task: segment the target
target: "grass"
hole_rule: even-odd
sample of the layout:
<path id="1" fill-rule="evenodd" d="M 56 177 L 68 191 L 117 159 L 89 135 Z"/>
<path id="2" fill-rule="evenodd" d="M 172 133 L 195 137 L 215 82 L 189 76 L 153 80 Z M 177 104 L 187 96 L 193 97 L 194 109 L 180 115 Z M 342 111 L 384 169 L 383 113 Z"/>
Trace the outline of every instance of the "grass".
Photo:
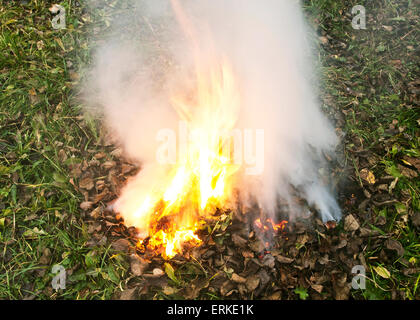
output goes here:
<path id="1" fill-rule="evenodd" d="M 0 86 L 0 257 L 0 299 L 108 299 L 123 288 L 127 277 L 128 265 L 124 256 L 112 251 L 109 245 L 94 248 L 86 246 L 89 235 L 79 208 L 84 196 L 75 190 L 70 180 L 69 164 L 81 162 L 95 152 L 104 151 L 98 140 L 98 130 L 94 123 L 87 122 L 82 117 L 75 89 L 81 76 L 77 67 L 89 63 L 91 45 L 86 38 L 87 26 L 107 27 L 106 14 L 99 12 L 98 17 L 90 16 L 83 10 L 84 4 L 71 0 L 61 1 L 67 12 L 67 27 L 64 31 L 51 29 L 51 15 L 48 10 L 53 2 L 38 0 L 22 4 L 18 1 L 2 0 L 0 8 Z M 412 1 L 322 1 L 304 1 L 305 10 L 322 35 L 331 37 L 319 56 L 325 85 L 322 94 L 325 110 L 332 114 L 340 112 L 346 134 L 346 162 L 354 165 L 355 171 L 360 172 L 361 164 L 353 151 L 362 149 L 368 153 L 369 167 L 376 177 L 391 176 L 399 179 L 392 193 L 398 202 L 391 206 L 375 208 L 375 215 L 384 217 L 387 222 L 378 229 L 401 243 L 405 250 L 404 256 L 384 266 L 391 274 L 388 278 L 381 277 L 375 270 L 380 265 L 375 261 L 383 248 L 374 246 L 373 242 L 363 251 L 369 267 L 366 291 L 352 291 L 353 297 L 361 299 L 419 298 L 419 275 L 405 272 L 408 268 L 419 268 L 420 248 L 418 233 L 407 217 L 420 209 L 420 180 L 407 177 L 399 169 L 404 156 L 419 158 L 418 113 L 407 94 L 407 86 L 418 78 L 419 11 Z M 368 16 L 367 30 L 352 30 L 350 13 L 352 5 L 365 3 Z M 66 290 L 54 291 L 51 286 L 52 267 L 58 263 L 70 272 Z M 194 278 L 194 272 L 201 272 L 199 266 L 186 266 L 174 273 L 180 284 Z M 396 134 L 389 133 L 393 120 L 402 131 Z M 207 299 L 218 299 L 217 295 L 207 292 Z M 155 297 L 167 298 L 164 292 L 158 292 Z M 392 27 L 391 31 L 384 29 L 383 25 Z"/>

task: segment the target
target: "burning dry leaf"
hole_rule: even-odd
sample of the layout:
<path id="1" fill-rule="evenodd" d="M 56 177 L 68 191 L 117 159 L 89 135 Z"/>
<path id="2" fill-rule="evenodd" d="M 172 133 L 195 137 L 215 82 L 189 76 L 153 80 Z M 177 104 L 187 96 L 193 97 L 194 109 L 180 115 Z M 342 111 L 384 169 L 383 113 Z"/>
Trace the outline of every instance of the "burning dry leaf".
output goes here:
<path id="1" fill-rule="evenodd" d="M 336 221 L 327 221 L 325 225 L 327 229 L 333 229 L 335 228 L 337 224 Z"/>
<path id="2" fill-rule="evenodd" d="M 366 169 L 362 169 L 359 174 L 360 174 L 361 179 L 362 179 L 368 182 L 368 183 L 373 185 L 376 182 L 374 174 L 369 170 L 365 168 Z"/>
<path id="3" fill-rule="evenodd" d="M 346 216 L 344 222 L 344 229 L 349 232 L 358 230 L 360 226 L 356 219 L 355 219 L 353 215 L 350 214 Z"/>

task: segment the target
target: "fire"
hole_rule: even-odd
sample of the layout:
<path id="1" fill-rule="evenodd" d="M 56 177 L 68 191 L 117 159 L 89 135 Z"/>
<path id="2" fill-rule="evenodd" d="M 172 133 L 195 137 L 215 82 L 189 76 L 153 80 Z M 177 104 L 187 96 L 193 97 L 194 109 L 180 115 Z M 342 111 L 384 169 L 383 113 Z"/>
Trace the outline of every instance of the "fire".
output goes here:
<path id="1" fill-rule="evenodd" d="M 275 232 L 283 231 L 285 228 L 288 222 L 289 221 L 284 220 L 276 224 L 271 218 L 267 218 L 264 223 L 262 223 L 260 218 L 257 218 L 254 222 L 255 226 L 261 230 L 262 230 L 265 232 L 271 230 Z"/>
<path id="2" fill-rule="evenodd" d="M 220 132 L 225 129 L 231 129 L 235 123 L 237 104 L 236 93 L 234 89 L 234 78 L 229 66 L 225 64 L 216 67 L 208 73 L 202 70 L 197 71 L 197 84 L 194 101 L 180 94 L 172 98 L 173 104 L 181 119 L 185 121 L 191 130 L 199 130 L 201 134 L 199 138 L 192 142 L 183 162 L 177 164 L 168 172 L 167 179 L 159 190 L 154 190 L 149 194 L 145 196 L 142 204 L 133 214 L 136 219 L 144 219 L 148 221 L 148 227 L 147 234 L 150 235 L 147 246 L 161 253 L 166 258 L 171 258 L 182 251 L 182 245 L 187 242 L 197 245 L 202 243 L 196 234 L 203 220 L 210 218 L 217 207 L 221 208 L 225 207 L 231 195 L 233 174 L 238 170 L 238 166 L 234 165 L 226 152 L 228 146 L 231 142 L 228 137 L 224 138 L 220 136 Z"/>
<path id="3" fill-rule="evenodd" d="M 187 243 L 197 246 L 202 243 L 197 233 L 205 220 L 211 219 L 217 208 L 225 208 L 232 197 L 234 175 L 239 169 L 238 165 L 233 164 L 231 152 L 232 138 L 222 133 L 233 129 L 238 118 L 239 102 L 239 94 L 233 70 L 228 61 L 222 57 L 215 55 L 210 57 L 198 47 L 193 38 L 191 40 L 195 58 L 194 84 L 187 88 L 183 87 L 168 98 L 181 120 L 187 125 L 189 132 L 198 133 L 180 156 L 181 160 L 166 172 L 164 181 L 158 181 L 147 194 L 141 194 L 144 190 L 139 191 L 137 199 L 133 199 L 137 204 L 140 197 L 142 205 L 124 204 L 123 216 L 139 228 L 143 239 L 139 241 L 138 248 L 142 249 L 149 248 L 169 259 L 182 252 L 183 245 Z M 177 1 L 173 1 L 174 9 L 187 36 L 193 37 L 193 32 Z"/>

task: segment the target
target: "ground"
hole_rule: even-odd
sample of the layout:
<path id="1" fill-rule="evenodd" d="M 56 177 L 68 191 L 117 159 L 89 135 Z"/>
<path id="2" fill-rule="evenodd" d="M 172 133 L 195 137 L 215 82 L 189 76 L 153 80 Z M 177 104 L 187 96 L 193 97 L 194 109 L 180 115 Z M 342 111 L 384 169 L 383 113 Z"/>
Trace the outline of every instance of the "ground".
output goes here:
<path id="1" fill-rule="evenodd" d="M 420 165 L 419 136 L 419 1 L 329 1 L 303 1 L 304 9 L 308 19 L 318 32 L 322 108 L 334 123 L 341 142 L 337 151 L 341 156 L 330 162 L 344 218 L 334 227 L 325 225 L 314 217 L 290 225 L 276 239 L 275 246 L 268 250 L 252 235 L 240 233 L 242 220 L 231 212 L 221 214 L 219 223 L 207 226 L 205 245 L 167 262 L 136 250 L 132 230 L 125 228 L 114 214 L 105 210 L 106 204 L 116 197 L 125 179 L 138 169 L 122 158 L 120 149 L 107 142 L 99 123 L 84 117 L 78 91 L 83 67 L 89 64 L 92 45 L 86 31 L 107 29 L 107 5 L 94 15 L 87 13 L 83 1 L 68 0 L 60 2 L 66 9 L 66 30 L 54 30 L 51 25 L 50 1 L 2 1 L 0 7 L 0 84 L 0 299 L 169 299 L 173 298 L 224 299 L 236 298 L 243 299 L 419 299 L 420 259 L 419 229 L 420 225 L 419 182 Z M 366 6 L 367 21 L 365 30 L 353 30 L 351 8 L 357 4 Z M 58 263 L 67 271 L 66 289 L 53 290 L 51 283 L 55 275 L 51 269 Z M 352 268 L 360 264 L 366 271 L 366 289 L 351 288 Z M 118 1 L 108 1 L 108 5 L 118 5 Z"/>

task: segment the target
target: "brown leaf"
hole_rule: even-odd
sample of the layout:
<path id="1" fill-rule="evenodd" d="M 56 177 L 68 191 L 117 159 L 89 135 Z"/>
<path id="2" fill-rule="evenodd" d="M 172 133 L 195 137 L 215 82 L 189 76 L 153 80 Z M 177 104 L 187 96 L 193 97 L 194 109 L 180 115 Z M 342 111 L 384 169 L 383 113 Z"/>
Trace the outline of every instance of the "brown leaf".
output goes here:
<path id="1" fill-rule="evenodd" d="M 102 213 L 102 208 L 100 207 L 95 208 L 94 210 L 90 212 L 90 216 L 94 219 L 97 219 Z"/>
<path id="2" fill-rule="evenodd" d="M 242 277 L 235 273 L 232 274 L 232 279 L 234 282 L 241 283 L 246 283 L 247 279 L 246 279 L 243 277 Z"/>
<path id="3" fill-rule="evenodd" d="M 323 286 L 318 284 L 313 284 L 311 285 L 312 289 L 313 289 L 317 292 L 321 294 L 323 289 Z"/>
<path id="4" fill-rule="evenodd" d="M 251 292 L 255 290 L 258 286 L 260 284 L 260 280 L 258 276 L 259 275 L 252 275 L 246 279 L 246 286 L 249 292 Z"/>
<path id="5" fill-rule="evenodd" d="M 286 257 L 279 255 L 277 255 L 276 258 L 278 262 L 285 264 L 289 264 L 293 262 L 294 260 L 294 259 Z"/>
<path id="6" fill-rule="evenodd" d="M 40 264 L 43 265 L 48 265 L 51 259 L 51 250 L 49 248 L 45 248 L 43 251 L 43 253 L 39 261 Z"/>
<path id="7" fill-rule="evenodd" d="M 399 241 L 392 239 L 388 239 L 385 243 L 386 248 L 390 250 L 396 251 L 398 255 L 399 256 L 403 256 L 405 251 L 403 247 Z"/>
<path id="8" fill-rule="evenodd" d="M 136 292 L 136 288 L 131 288 L 133 289 L 125 289 L 125 290 L 121 292 L 120 299 L 121 300 L 135 300 Z"/>
<path id="9" fill-rule="evenodd" d="M 353 215 L 350 214 L 346 216 L 344 222 L 344 229 L 349 232 L 358 230 L 360 226 L 356 219 L 355 219 Z"/>
<path id="10" fill-rule="evenodd" d="M 416 226 L 418 229 L 420 226 L 420 212 L 416 212 L 416 214 L 415 212 L 411 218 L 411 220 L 414 226 Z"/>
<path id="11" fill-rule="evenodd" d="M 275 292 L 266 298 L 268 299 L 266 300 L 281 300 L 282 294 L 281 296 L 281 292 L 280 290 Z"/>
<path id="12" fill-rule="evenodd" d="M 333 282 L 334 296 L 335 300 L 346 300 L 349 298 L 350 288 L 350 284 L 346 282 L 347 278 L 347 274 L 343 274 L 343 275 L 337 277 L 336 281 Z"/>
<path id="13" fill-rule="evenodd" d="M 270 254 L 266 254 L 268 255 L 265 255 L 262 262 L 264 266 L 266 266 L 270 268 L 274 268 L 275 264 L 275 260 L 273 256 Z"/>
<path id="14" fill-rule="evenodd" d="M 82 179 L 81 180 L 79 183 L 79 187 L 86 190 L 90 190 L 94 187 L 94 183 L 92 178 L 90 177 L 86 177 Z"/>
<path id="15" fill-rule="evenodd" d="M 109 196 L 111 195 L 109 190 L 110 189 L 106 188 L 99 194 L 95 195 L 94 200 L 94 201 L 92 202 L 97 203 L 103 200 Z"/>
<path id="16" fill-rule="evenodd" d="M 106 157 L 106 153 L 102 152 L 98 152 L 100 153 L 96 153 L 94 156 L 94 158 L 98 160 L 102 159 Z"/>
<path id="17" fill-rule="evenodd" d="M 153 274 L 153 276 L 159 277 L 164 275 L 165 273 L 162 269 L 158 268 L 154 268 L 152 272 Z"/>
<path id="18" fill-rule="evenodd" d="M 248 250 L 244 250 L 243 252 L 242 250 L 242 256 L 245 258 L 252 258 L 254 257 L 254 253 Z"/>
<path id="19" fill-rule="evenodd" d="M 135 169 L 135 167 L 134 166 L 129 164 L 123 163 L 121 166 L 121 172 L 124 176 L 125 175 L 129 173 Z"/>
<path id="20" fill-rule="evenodd" d="M 232 240 L 237 247 L 242 247 L 242 248 L 246 246 L 247 242 L 247 240 L 236 234 L 233 234 L 232 236 Z"/>
<path id="21" fill-rule="evenodd" d="M 103 168 L 107 170 L 112 168 L 115 167 L 116 163 L 115 161 L 107 161 L 103 163 L 102 166 Z"/>
<path id="22" fill-rule="evenodd" d="M 128 251 L 131 244 L 127 239 L 119 239 L 115 241 L 112 244 L 113 249 L 114 249 L 117 251 L 121 251 L 126 252 Z"/>
<path id="23" fill-rule="evenodd" d="M 408 178 L 416 178 L 418 175 L 416 171 L 412 169 L 406 167 L 399 164 L 397 166 L 402 175 L 403 175 Z"/>
<path id="24" fill-rule="evenodd" d="M 91 208 L 92 206 L 92 202 L 88 201 L 85 201 L 80 204 L 80 208 L 85 211 Z"/>
<path id="25" fill-rule="evenodd" d="M 149 262 L 135 254 L 132 254 L 130 257 L 130 264 L 131 272 L 136 276 L 141 276 L 147 269 L 149 265 Z"/>
<path id="26" fill-rule="evenodd" d="M 250 249 L 255 252 L 258 253 L 264 250 L 265 248 L 264 244 L 261 240 L 257 239 L 249 244 Z"/>
<path id="27" fill-rule="evenodd" d="M 420 170 L 420 159 L 412 157 L 404 156 L 403 159 L 404 162 L 409 165 L 414 166 L 419 172 Z"/>

